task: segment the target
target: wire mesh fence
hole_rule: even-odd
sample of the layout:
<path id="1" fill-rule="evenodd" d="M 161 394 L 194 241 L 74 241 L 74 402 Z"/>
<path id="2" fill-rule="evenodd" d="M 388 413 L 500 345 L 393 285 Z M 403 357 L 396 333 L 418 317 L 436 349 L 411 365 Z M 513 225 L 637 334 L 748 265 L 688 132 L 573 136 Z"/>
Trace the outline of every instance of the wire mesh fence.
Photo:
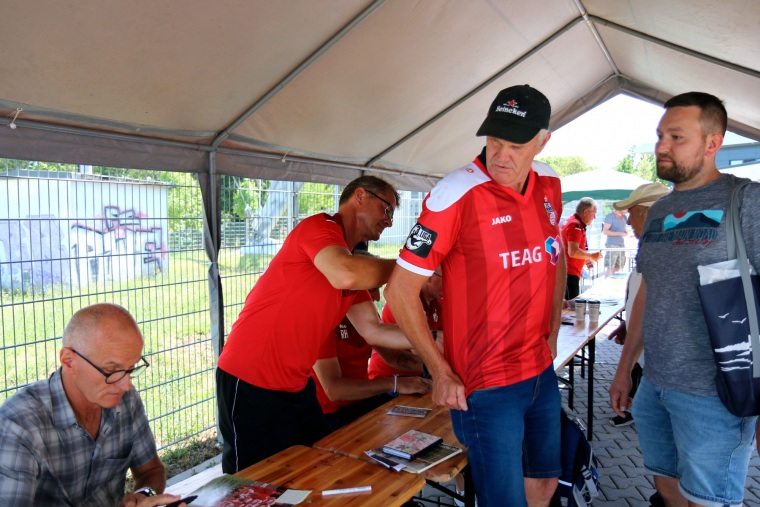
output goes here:
<path id="1" fill-rule="evenodd" d="M 152 366 L 136 381 L 160 450 L 216 429 L 215 372 L 216 359 L 209 308 L 208 258 L 204 249 L 203 200 L 194 174 L 0 160 L 0 362 L 4 373 L 0 378 L 0 403 L 27 384 L 48 377 L 58 366 L 58 353 L 65 324 L 77 309 L 102 301 L 122 305 L 134 315 L 145 337 L 144 354 Z M 313 183 L 271 181 L 221 176 L 221 248 L 218 258 L 224 305 L 223 336 L 229 332 L 249 292 L 290 231 L 302 219 L 317 212 L 336 213 L 342 186 Z M 402 201 L 393 226 L 369 250 L 375 254 L 395 257 L 421 208 L 422 193 L 402 192 Z"/>

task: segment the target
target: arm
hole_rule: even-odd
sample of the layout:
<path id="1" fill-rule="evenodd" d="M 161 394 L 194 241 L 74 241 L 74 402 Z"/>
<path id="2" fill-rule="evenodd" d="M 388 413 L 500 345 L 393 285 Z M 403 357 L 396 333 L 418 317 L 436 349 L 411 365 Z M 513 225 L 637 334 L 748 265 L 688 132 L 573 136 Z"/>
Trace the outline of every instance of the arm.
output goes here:
<path id="1" fill-rule="evenodd" d="M 379 319 L 374 305 L 370 300 L 350 306 L 347 316 L 357 331 L 370 345 L 398 349 L 408 349 L 412 346 L 397 325 L 381 323 Z"/>
<path id="2" fill-rule="evenodd" d="M 125 507 L 155 507 L 164 506 L 170 503 L 177 501 L 181 498 L 180 495 L 162 494 L 150 497 L 140 494 L 135 495 L 128 495 L 122 505 Z M 184 502 L 178 505 L 180 507 L 187 507 Z"/>
<path id="3" fill-rule="evenodd" d="M 464 385 L 461 380 L 452 370 L 450 366 L 435 344 L 431 333 L 428 327 L 419 294 L 422 286 L 426 281 L 428 277 L 416 274 L 401 267 L 397 266 L 394 270 L 384 292 L 386 302 L 390 305 L 396 320 L 426 365 L 433 378 L 433 399 L 437 404 L 461 410 L 467 410 Z"/>
<path id="4" fill-rule="evenodd" d="M 337 357 L 317 360 L 313 368 L 330 401 L 349 401 L 360 400 L 394 390 L 394 378 L 359 379 L 343 378 Z M 429 391 L 431 384 L 429 380 L 418 377 L 400 377 L 396 380 L 398 392 L 402 394 L 419 394 Z"/>
<path id="5" fill-rule="evenodd" d="M 602 234 L 609 236 L 627 237 L 628 235 L 627 229 L 623 231 L 611 231 L 611 224 L 605 223 L 603 225 L 603 229 Z"/>
<path id="6" fill-rule="evenodd" d="M 548 343 L 551 353 L 552 359 L 556 358 L 557 352 L 557 339 L 561 323 L 562 312 L 564 305 L 564 296 L 567 277 L 566 260 L 564 255 L 560 255 L 558 259 L 558 264 L 556 272 L 555 281 L 550 319 L 551 324 L 550 333 L 548 337 Z"/>
<path id="7" fill-rule="evenodd" d="M 590 260 L 596 262 L 602 258 L 602 252 L 589 252 L 584 250 L 580 248 L 579 243 L 570 241 L 568 241 L 567 255 L 574 258 L 581 259 L 585 259 Z"/>
<path id="8" fill-rule="evenodd" d="M 374 347 L 374 349 L 388 365 L 399 370 L 411 372 L 419 372 L 423 371 L 423 363 L 421 358 L 409 350 L 390 349 L 382 347 Z"/>
<path id="9" fill-rule="evenodd" d="M 144 487 L 149 487 L 158 493 L 162 493 L 166 485 L 166 469 L 157 454 L 146 463 L 140 466 L 130 468 L 135 482 L 135 491 Z M 124 497 L 123 504 L 125 507 L 161 505 L 160 503 L 142 503 L 146 497 L 142 494 L 138 494 L 130 493 Z M 158 497 L 149 497 L 153 499 Z"/>
<path id="10" fill-rule="evenodd" d="M 637 291 L 627 326 L 627 334 L 617 369 L 609 390 L 611 408 L 620 416 L 624 416 L 624 411 L 629 409 L 631 402 L 629 395 L 632 382 L 630 375 L 633 367 L 643 351 L 642 325 L 643 313 L 646 296 L 646 281 L 642 279 L 641 285 Z"/>
<path id="11" fill-rule="evenodd" d="M 324 248 L 318 252 L 314 259 L 314 264 L 317 268 L 328 280 L 335 289 L 348 289 L 352 290 L 371 289 L 379 287 L 386 283 L 395 265 L 395 260 L 363 255 L 352 255 L 346 248 L 336 245 L 332 245 Z"/>

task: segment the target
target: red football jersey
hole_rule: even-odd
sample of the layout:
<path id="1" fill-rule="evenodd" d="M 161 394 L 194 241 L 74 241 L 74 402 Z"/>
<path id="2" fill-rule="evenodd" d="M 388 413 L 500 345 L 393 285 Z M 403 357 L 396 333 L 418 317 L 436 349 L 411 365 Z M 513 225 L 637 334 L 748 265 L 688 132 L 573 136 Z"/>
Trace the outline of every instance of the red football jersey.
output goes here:
<path id="1" fill-rule="evenodd" d="M 406 371 L 397 369 L 389 365 L 377 352 L 373 350 L 369 362 L 368 371 L 370 379 L 386 377 L 390 377 L 396 374 L 403 376 L 415 376 L 420 375 L 423 371 L 414 372 Z M 434 333 L 442 329 L 441 310 L 441 306 L 439 300 L 434 300 L 429 304 L 421 297 L 422 304 L 427 317 L 428 326 Z M 386 304 L 383 308 L 381 320 L 385 323 L 397 324 L 388 304 Z"/>
<path id="2" fill-rule="evenodd" d="M 356 330 L 346 316 L 332 333 L 320 350 L 319 359 L 337 357 L 343 378 L 368 380 L 367 365 L 372 348 Z M 315 372 L 312 369 L 312 376 L 315 380 L 317 391 L 317 397 L 324 414 L 332 413 L 343 407 L 355 403 L 355 401 L 333 401 L 328 398 Z"/>
<path id="3" fill-rule="evenodd" d="M 577 243 L 582 250 L 587 250 L 586 225 L 582 222 L 576 213 L 566 220 L 562 226 L 561 231 L 562 240 L 564 251 L 567 252 L 568 241 Z M 568 275 L 573 275 L 579 278 L 582 276 L 582 271 L 585 264 L 585 259 L 573 258 L 567 256 L 567 271 Z"/>
<path id="4" fill-rule="evenodd" d="M 368 291 L 355 291 L 335 289 L 313 263 L 314 257 L 324 248 L 333 244 L 348 248 L 340 215 L 318 214 L 305 219 L 293 229 L 280 249 L 248 295 L 244 307 L 232 328 L 217 365 L 226 372 L 250 384 L 267 389 L 295 392 L 304 389 L 321 346 L 355 302 L 371 300 Z"/>
<path id="5" fill-rule="evenodd" d="M 547 341 L 550 330 L 550 318 L 558 261 L 563 254 L 559 235 L 557 210 L 562 207 L 560 180 L 548 165 L 534 161 L 524 195 L 494 182 L 480 160 L 476 159 L 473 163 L 450 174 L 441 180 L 423 202 L 422 214 L 410 233 L 397 262 L 402 267 L 428 277 L 441 264 L 443 272 L 443 324 L 445 357 L 464 383 L 467 395 L 477 389 L 510 385 L 534 377 L 553 363 Z"/>

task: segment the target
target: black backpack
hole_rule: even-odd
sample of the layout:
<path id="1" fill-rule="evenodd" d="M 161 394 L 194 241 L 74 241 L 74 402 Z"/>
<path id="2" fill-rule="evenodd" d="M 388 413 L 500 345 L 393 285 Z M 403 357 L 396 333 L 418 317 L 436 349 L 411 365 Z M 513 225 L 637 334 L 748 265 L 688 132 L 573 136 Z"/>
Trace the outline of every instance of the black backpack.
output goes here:
<path id="1" fill-rule="evenodd" d="M 571 419 L 563 409 L 561 415 L 561 453 L 562 473 L 559 479 L 558 486 L 551 503 L 551 507 L 586 507 L 591 505 L 593 501 L 599 494 L 599 478 L 597 470 L 597 461 L 584 432 L 575 420 Z"/>

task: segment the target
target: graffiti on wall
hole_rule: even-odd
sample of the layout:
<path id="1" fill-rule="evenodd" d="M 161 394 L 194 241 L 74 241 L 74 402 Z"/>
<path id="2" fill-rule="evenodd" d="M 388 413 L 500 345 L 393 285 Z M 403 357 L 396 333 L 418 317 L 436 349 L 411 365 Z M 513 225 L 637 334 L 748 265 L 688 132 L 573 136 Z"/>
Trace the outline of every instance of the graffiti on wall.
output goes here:
<path id="1" fill-rule="evenodd" d="M 162 228 L 157 226 L 143 227 L 141 222 L 148 217 L 134 209 L 122 210 L 116 206 L 104 206 L 103 215 L 94 221 L 76 222 L 71 228 L 69 241 L 74 268 L 72 272 L 72 284 L 81 285 L 109 280 L 116 281 L 123 281 L 157 274 L 164 269 L 163 264 L 166 258 L 166 246 L 163 241 Z"/>
<path id="2" fill-rule="evenodd" d="M 83 287 L 95 282 L 116 281 L 120 282 L 157 274 L 165 269 L 166 249 L 161 226 L 142 226 L 148 219 L 146 215 L 133 209 L 122 210 L 115 206 L 104 206 L 102 216 L 89 220 L 75 222 L 69 229 L 67 238 L 67 222 L 53 215 L 28 216 L 24 219 L 10 219 L 0 220 L 0 287 L 7 290 L 49 287 L 56 284 L 70 285 L 74 287 Z"/>

